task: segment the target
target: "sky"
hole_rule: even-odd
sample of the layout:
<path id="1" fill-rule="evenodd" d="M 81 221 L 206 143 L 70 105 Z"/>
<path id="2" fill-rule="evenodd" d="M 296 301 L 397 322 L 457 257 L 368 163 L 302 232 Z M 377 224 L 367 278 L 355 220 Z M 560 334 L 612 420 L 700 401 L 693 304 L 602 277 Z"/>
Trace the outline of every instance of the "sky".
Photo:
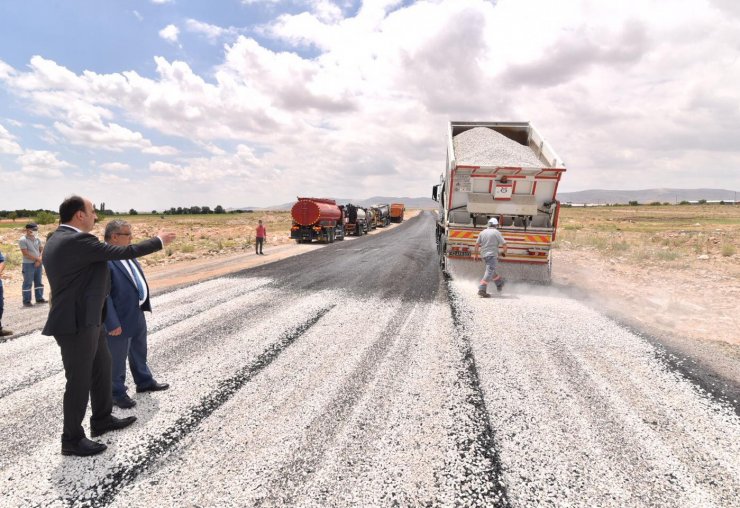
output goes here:
<path id="1" fill-rule="evenodd" d="M 733 0 L 426 0 L 5 0 L 0 3 L 0 209 L 56 209 L 65 196 L 78 193 L 111 210 L 160 210 L 180 206 L 262 207 L 290 202 L 300 195 L 363 199 L 375 196 L 428 196 L 444 169 L 448 121 L 530 121 L 565 162 L 567 168 L 559 190 L 675 188 L 718 188 L 740 191 L 740 2 Z"/>

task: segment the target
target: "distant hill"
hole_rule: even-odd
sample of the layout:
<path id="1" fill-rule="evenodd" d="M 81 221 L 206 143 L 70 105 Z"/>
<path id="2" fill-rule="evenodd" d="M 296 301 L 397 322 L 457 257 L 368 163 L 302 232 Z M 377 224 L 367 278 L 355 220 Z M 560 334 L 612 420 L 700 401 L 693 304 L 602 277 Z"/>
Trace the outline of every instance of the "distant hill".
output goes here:
<path id="1" fill-rule="evenodd" d="M 710 201 L 731 201 L 736 200 L 738 192 L 724 189 L 664 189 L 624 190 L 612 190 L 596 189 L 573 192 L 561 192 L 556 196 L 561 203 L 588 204 L 626 204 L 633 200 L 643 204 L 648 204 L 652 202 L 660 202 L 677 203 L 683 201 L 697 201 L 703 199 Z M 366 207 L 379 203 L 404 203 L 409 208 L 435 209 L 439 205 L 430 198 L 424 197 L 402 197 L 375 196 L 365 199 L 333 198 L 340 204 L 352 203 L 359 206 Z M 256 210 L 290 210 L 296 201 L 261 208 L 257 207 L 243 207 L 238 209 L 243 211 Z"/>
<path id="2" fill-rule="evenodd" d="M 734 201 L 738 193 L 734 191 L 721 189 L 673 189 L 663 188 L 661 189 L 627 190 L 607 190 L 597 189 L 574 192 L 564 192 L 558 193 L 557 198 L 561 203 L 592 204 L 626 204 L 632 201 L 647 204 L 653 202 L 662 202 L 675 203 L 683 201 L 696 201 L 704 199 L 708 201 Z"/>
<path id="3" fill-rule="evenodd" d="M 344 204 L 351 203 L 359 206 L 366 207 L 376 204 L 404 203 L 407 208 L 425 208 L 429 209 L 438 207 L 437 203 L 430 198 L 416 197 L 397 197 L 375 196 L 367 199 L 359 199 L 337 198 L 329 197 L 329 199 L 335 199 L 338 204 Z M 295 203 L 295 201 L 261 208 L 250 207 L 238 208 L 240 210 L 290 210 Z"/>

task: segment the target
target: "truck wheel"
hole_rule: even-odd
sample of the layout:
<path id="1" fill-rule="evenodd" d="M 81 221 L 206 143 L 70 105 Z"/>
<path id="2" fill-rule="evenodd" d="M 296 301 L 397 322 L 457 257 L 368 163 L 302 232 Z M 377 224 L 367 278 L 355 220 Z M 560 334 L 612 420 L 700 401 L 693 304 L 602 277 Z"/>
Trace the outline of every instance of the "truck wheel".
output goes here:
<path id="1" fill-rule="evenodd" d="M 447 260 L 446 253 L 446 243 L 441 241 L 438 247 L 439 263 L 442 273 L 445 278 L 450 278 L 448 270 Z"/>

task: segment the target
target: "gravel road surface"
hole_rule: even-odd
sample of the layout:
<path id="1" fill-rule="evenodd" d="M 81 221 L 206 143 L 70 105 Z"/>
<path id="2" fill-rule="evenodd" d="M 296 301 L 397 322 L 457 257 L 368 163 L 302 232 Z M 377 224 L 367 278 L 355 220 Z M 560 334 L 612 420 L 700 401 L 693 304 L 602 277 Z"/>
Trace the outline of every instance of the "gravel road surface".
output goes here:
<path id="1" fill-rule="evenodd" d="M 442 279 L 437 268 L 432 214 L 426 213 L 380 235 L 347 239 L 292 258 L 155 296 L 149 323 L 149 363 L 158 380 L 172 383 L 169 391 L 133 395 L 139 405 L 116 413 L 140 418 L 131 428 L 101 436 L 110 449 L 90 459 L 60 455 L 61 410 L 64 376 L 56 343 L 36 330 L 0 345 L 0 506 L 653 506 L 740 506 L 740 420 L 737 401 L 718 398 L 684 376 L 651 341 L 553 288 L 508 287 L 502 296 L 480 300 L 474 281 Z"/>

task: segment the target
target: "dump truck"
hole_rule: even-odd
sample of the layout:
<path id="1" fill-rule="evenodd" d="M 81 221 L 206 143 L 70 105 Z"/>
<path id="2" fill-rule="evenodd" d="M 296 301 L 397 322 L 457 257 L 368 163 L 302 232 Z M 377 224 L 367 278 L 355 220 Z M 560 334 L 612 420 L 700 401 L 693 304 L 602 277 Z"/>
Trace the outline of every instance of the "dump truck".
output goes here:
<path id="1" fill-rule="evenodd" d="M 390 204 L 375 204 L 371 207 L 375 212 L 375 227 L 384 227 L 390 224 Z"/>
<path id="2" fill-rule="evenodd" d="M 349 203 L 344 206 L 345 215 L 344 230 L 345 235 L 350 235 L 361 236 L 368 232 L 367 217 L 367 213 L 365 209 Z"/>
<path id="3" fill-rule="evenodd" d="M 296 202 L 291 209 L 292 223 L 290 237 L 298 243 L 310 243 L 314 240 L 327 243 L 332 243 L 336 240 L 343 240 L 345 235 L 344 228 L 345 211 L 343 206 L 337 205 L 335 200 L 323 198 L 314 198 L 298 197 Z"/>
<path id="4" fill-rule="evenodd" d="M 440 266 L 444 274 L 454 276 L 456 270 L 469 271 L 478 235 L 486 227 L 489 218 L 498 218 L 500 230 L 509 245 L 506 257 L 499 257 L 499 271 L 504 277 L 515 280 L 550 283 L 552 271 L 552 244 L 555 239 L 560 207 L 556 194 L 561 177 L 566 170 L 563 162 L 530 122 L 452 122 L 448 125 L 446 169 L 439 182 L 432 190 L 432 198 L 439 203 L 436 227 L 436 238 Z"/>
<path id="5" fill-rule="evenodd" d="M 402 203 L 392 203 L 390 206 L 390 214 L 389 212 L 390 221 L 396 223 L 400 223 L 404 221 L 405 205 Z"/>

